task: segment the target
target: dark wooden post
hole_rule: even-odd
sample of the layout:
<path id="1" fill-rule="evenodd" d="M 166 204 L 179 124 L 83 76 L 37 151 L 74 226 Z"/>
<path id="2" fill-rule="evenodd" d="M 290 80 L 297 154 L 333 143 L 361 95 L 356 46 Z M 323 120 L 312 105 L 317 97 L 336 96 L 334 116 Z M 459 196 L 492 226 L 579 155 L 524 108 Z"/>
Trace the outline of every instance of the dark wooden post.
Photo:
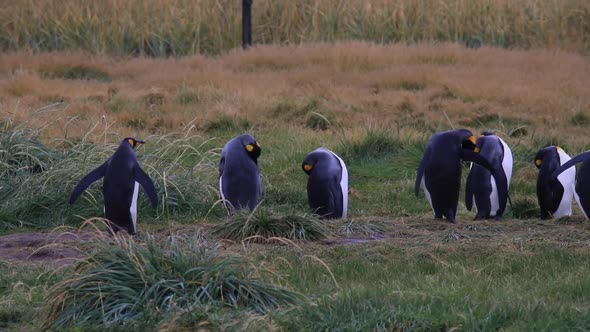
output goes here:
<path id="1" fill-rule="evenodd" d="M 243 49 L 249 48 L 252 44 L 251 16 L 251 12 L 253 0 L 242 0 L 242 33 Z"/>

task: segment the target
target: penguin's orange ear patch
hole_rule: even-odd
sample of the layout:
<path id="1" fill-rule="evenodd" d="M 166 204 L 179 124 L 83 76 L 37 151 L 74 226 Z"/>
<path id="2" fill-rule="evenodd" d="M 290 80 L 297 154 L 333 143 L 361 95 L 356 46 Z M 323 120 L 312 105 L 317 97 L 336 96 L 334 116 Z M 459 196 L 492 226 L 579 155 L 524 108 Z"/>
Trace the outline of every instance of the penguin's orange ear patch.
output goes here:
<path id="1" fill-rule="evenodd" d="M 128 139 L 128 143 L 133 147 L 135 146 L 135 143 L 133 139 Z"/>
<path id="2" fill-rule="evenodd" d="M 479 153 L 481 150 L 479 147 L 475 147 L 474 152 Z"/>
<path id="3" fill-rule="evenodd" d="M 307 172 L 311 171 L 313 167 L 312 165 L 306 164 L 303 167 L 303 169 Z"/>
<path id="4" fill-rule="evenodd" d="M 246 149 L 248 152 L 252 152 L 254 150 L 254 146 L 252 144 L 248 144 L 246 145 Z"/>
<path id="5" fill-rule="evenodd" d="M 542 160 L 538 159 L 536 160 L 535 161 L 535 165 L 538 167 L 540 167 L 542 163 Z"/>
<path id="6" fill-rule="evenodd" d="M 471 141 L 475 146 L 476 142 L 476 137 L 473 135 L 469 137 L 469 141 Z"/>

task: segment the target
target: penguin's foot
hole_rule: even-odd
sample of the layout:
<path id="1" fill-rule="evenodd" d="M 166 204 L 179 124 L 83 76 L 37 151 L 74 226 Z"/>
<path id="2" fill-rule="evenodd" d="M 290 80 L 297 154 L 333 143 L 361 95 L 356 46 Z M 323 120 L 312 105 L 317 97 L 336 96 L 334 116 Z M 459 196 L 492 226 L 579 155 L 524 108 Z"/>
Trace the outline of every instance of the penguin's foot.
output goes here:
<path id="1" fill-rule="evenodd" d="M 495 216 L 494 219 L 496 221 L 502 221 L 503 217 L 501 216 Z"/>

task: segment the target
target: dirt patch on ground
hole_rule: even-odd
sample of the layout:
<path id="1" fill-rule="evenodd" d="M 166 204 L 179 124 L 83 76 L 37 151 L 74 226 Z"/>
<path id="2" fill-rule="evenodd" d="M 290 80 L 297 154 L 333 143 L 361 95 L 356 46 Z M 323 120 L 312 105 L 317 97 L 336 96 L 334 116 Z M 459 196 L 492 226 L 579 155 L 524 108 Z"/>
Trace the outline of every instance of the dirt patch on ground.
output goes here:
<path id="1" fill-rule="evenodd" d="M 59 232 L 43 233 L 39 232 L 25 233 L 21 233 L 0 237 L 0 260 L 22 263 L 46 263 L 59 266 L 71 264 L 85 257 L 85 252 L 80 248 L 83 243 L 97 238 L 99 234 L 88 231 L 83 232 Z"/>

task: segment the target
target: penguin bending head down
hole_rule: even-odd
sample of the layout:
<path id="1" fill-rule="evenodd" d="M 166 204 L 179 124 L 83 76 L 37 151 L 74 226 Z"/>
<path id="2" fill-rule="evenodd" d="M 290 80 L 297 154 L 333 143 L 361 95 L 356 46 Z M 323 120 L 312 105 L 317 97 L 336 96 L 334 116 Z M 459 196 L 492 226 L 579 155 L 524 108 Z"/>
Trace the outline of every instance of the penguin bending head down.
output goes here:
<path id="1" fill-rule="evenodd" d="M 307 155 L 302 163 L 302 167 L 305 173 L 309 175 L 307 185 L 308 201 L 310 208 L 321 217 L 326 219 L 341 218 L 346 218 L 348 202 L 348 172 L 345 164 L 343 160 L 333 152 L 324 148 L 318 148 Z"/>
<path id="2" fill-rule="evenodd" d="M 472 163 L 467 179 L 465 198 L 466 207 L 470 212 L 474 200 L 477 210 L 475 220 L 482 219 L 486 219 L 494 217 L 497 221 L 503 217 L 498 212 L 500 205 L 496 182 L 489 171 L 485 167 Z M 498 170 L 502 168 L 506 176 L 506 187 L 509 188 L 509 184 L 511 179 L 513 164 L 512 152 L 506 143 L 499 137 L 490 132 L 486 131 L 477 139 L 476 144 L 475 151 L 488 160 L 493 167 Z M 503 202 L 504 207 L 507 202 Z"/>
<path id="3" fill-rule="evenodd" d="M 572 213 L 572 198 L 574 194 L 575 168 L 569 168 L 557 176 L 553 177 L 554 173 L 563 165 L 571 159 L 569 155 L 562 149 L 556 146 L 550 146 L 538 151 L 535 157 L 535 165 L 539 170 L 536 187 L 538 202 L 540 207 L 541 219 L 558 218 L 565 216 L 570 216 Z"/>
<path id="4" fill-rule="evenodd" d="M 221 197 L 229 215 L 234 210 L 240 210 L 245 209 L 254 210 L 262 193 L 262 189 L 261 178 L 257 160 L 261 153 L 261 149 L 257 142 L 251 135 L 246 134 L 234 138 L 227 142 L 222 150 L 219 168 L 219 188 Z"/>
<path id="5" fill-rule="evenodd" d="M 415 193 L 418 197 L 421 184 L 434 213 L 435 218 L 441 219 L 444 215 L 449 222 L 454 223 L 458 204 L 461 181 L 462 161 L 471 161 L 481 165 L 490 171 L 496 180 L 500 204 L 498 212 L 501 216 L 505 209 L 505 203 L 507 199 L 507 185 L 506 176 L 502 168 L 495 169 L 487 159 L 475 151 L 476 139 L 469 130 L 461 129 L 435 133 L 427 144 L 425 152 L 417 170 L 417 177 L 415 183 Z"/>
<path id="6" fill-rule="evenodd" d="M 572 158 L 568 161 L 562 164 L 552 175 L 552 179 L 559 178 L 560 175 L 568 171 L 573 166 L 581 162 L 582 164 L 578 170 L 575 182 L 575 189 L 574 196 L 578 204 L 581 208 L 587 220 L 590 215 L 590 151 L 587 151 Z"/>
<path id="7" fill-rule="evenodd" d="M 104 177 L 103 185 L 104 207 L 105 218 L 112 224 L 110 225 L 115 233 L 122 229 L 133 235 L 136 233 L 137 218 L 137 203 L 139 184 L 143 187 L 147 194 L 151 202 L 153 208 L 157 208 L 157 195 L 153 183 L 149 177 L 139 166 L 134 148 L 139 145 L 145 143 L 132 138 L 125 138 L 120 144 L 116 151 L 106 162 L 86 175 L 75 188 L 71 194 L 69 202 L 73 204 L 81 193 L 92 183 Z"/>

